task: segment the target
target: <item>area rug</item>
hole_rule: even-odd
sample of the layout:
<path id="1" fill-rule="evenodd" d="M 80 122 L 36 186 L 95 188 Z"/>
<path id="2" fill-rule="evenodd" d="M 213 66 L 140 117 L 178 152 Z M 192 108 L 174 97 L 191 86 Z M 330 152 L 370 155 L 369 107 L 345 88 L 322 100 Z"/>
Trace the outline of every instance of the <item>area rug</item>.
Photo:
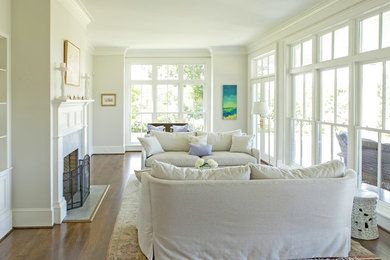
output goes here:
<path id="1" fill-rule="evenodd" d="M 147 259 L 140 250 L 138 243 L 138 238 L 136 226 L 136 217 L 138 205 L 138 192 L 141 184 L 132 176 L 128 183 L 123 196 L 121 207 L 111 238 L 107 254 L 107 259 L 112 260 L 132 259 L 135 260 L 143 260 Z M 348 258 L 328 258 L 334 260 L 342 260 L 371 259 L 380 259 L 374 254 L 362 246 L 357 242 L 352 240 L 351 249 Z M 323 260 L 327 258 L 315 258 Z"/>
<path id="2" fill-rule="evenodd" d="M 63 222 L 92 222 L 105 196 L 110 186 L 111 185 L 90 185 L 90 194 L 82 207 L 66 211 L 68 212 Z"/>

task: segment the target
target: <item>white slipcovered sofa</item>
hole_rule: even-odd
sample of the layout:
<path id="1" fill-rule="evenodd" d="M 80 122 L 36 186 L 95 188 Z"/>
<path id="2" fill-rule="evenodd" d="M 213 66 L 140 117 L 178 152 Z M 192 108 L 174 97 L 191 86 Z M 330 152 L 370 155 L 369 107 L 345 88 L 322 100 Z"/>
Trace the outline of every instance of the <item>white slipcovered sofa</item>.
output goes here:
<path id="1" fill-rule="evenodd" d="M 218 132 L 175 132 L 177 133 L 165 132 L 151 131 L 149 136 L 155 136 L 158 140 L 164 152 L 154 154 L 148 157 L 144 148 L 142 148 L 141 168 L 143 169 L 151 167 L 152 162 L 156 160 L 159 161 L 172 164 L 179 167 L 194 167 L 195 163 L 200 157 L 194 155 L 189 155 L 189 136 L 202 136 L 207 135 L 207 143 L 212 145 L 212 155 L 202 157 L 206 162 L 209 158 L 215 160 L 220 167 L 231 166 L 244 165 L 248 163 L 260 163 L 260 151 L 255 148 L 250 148 L 248 152 L 241 152 L 231 151 L 233 135 L 242 135 L 241 130 L 234 130 L 236 131 Z"/>
<path id="2" fill-rule="evenodd" d="M 139 244 L 142 251 L 148 259 L 203 259 L 288 259 L 322 257 L 347 257 L 350 250 L 351 240 L 351 214 L 356 182 L 356 173 L 352 170 L 347 170 L 344 176 L 335 178 L 308 178 L 301 174 L 300 179 L 270 179 L 242 180 L 242 169 L 238 180 L 168 180 L 154 177 L 146 172 L 142 174 L 141 198 L 137 224 Z M 213 178 L 220 176 L 220 172 L 208 176 Z M 172 174 L 176 178 L 180 175 L 176 170 Z M 191 178 L 198 178 L 199 176 L 190 172 Z"/>

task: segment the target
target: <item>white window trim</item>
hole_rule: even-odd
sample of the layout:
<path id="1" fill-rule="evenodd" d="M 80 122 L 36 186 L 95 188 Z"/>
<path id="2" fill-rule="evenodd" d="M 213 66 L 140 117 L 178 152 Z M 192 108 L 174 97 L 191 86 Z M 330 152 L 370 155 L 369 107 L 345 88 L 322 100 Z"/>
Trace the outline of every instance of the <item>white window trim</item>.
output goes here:
<path id="1" fill-rule="evenodd" d="M 211 79 L 211 63 L 209 58 L 198 58 L 194 57 L 190 58 L 148 58 L 125 58 L 125 125 L 125 132 L 126 150 L 130 151 L 140 147 L 139 143 L 131 143 L 130 130 L 130 122 L 131 120 L 130 115 L 131 97 L 130 88 L 131 84 L 143 84 L 147 85 L 168 84 L 182 85 L 187 84 L 200 84 L 204 85 L 203 99 L 205 123 L 204 131 L 209 131 L 211 124 L 211 102 L 212 98 Z M 130 80 L 130 66 L 133 65 L 168 65 L 170 64 L 179 65 L 179 80 L 153 80 L 157 78 L 157 72 L 154 68 L 152 71 L 153 75 L 152 80 Z M 192 64 L 205 64 L 205 80 L 182 80 L 181 69 L 183 65 L 189 65 Z M 157 99 L 154 99 L 153 113 L 155 113 Z M 179 86 L 179 96 L 182 94 Z M 180 109 L 180 103 L 179 105 L 179 111 Z"/>

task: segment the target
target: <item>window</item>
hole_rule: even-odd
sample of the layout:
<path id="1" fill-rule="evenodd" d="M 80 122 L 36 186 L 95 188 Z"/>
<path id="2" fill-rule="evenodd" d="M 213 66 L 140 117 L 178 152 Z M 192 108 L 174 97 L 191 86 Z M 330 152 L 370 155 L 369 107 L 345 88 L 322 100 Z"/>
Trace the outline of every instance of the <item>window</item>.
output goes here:
<path id="1" fill-rule="evenodd" d="M 319 61 L 325 61 L 343 57 L 348 56 L 349 48 L 349 26 L 346 26 L 328 33 L 324 34 L 319 37 L 320 47 L 320 52 Z"/>
<path id="2" fill-rule="evenodd" d="M 379 197 L 382 202 L 390 203 L 390 51 L 390 11 L 382 9 L 358 19 L 356 28 L 353 22 L 318 34 L 304 36 L 317 40 L 317 44 L 312 44 L 312 53 L 318 53 L 318 59 L 308 64 L 304 61 L 305 40 L 289 45 L 289 57 L 291 61 L 289 73 L 291 109 L 287 112 L 291 122 L 288 126 L 290 147 L 288 155 L 291 164 L 296 164 L 306 166 L 335 159 L 342 159 L 348 167 L 356 169 L 359 175 L 359 182 L 362 187 L 378 193 Z M 351 39 L 349 35 L 357 35 L 356 39 Z M 355 48 L 359 53 L 352 53 Z M 371 51 L 370 55 L 364 54 Z"/>
<path id="3" fill-rule="evenodd" d="M 361 111 L 360 115 L 361 123 L 357 133 L 359 138 L 358 149 L 359 147 L 359 170 L 362 175 L 362 186 L 373 191 L 377 191 L 381 200 L 390 202 L 390 108 L 390 60 L 361 64 Z"/>
<path id="4" fill-rule="evenodd" d="M 312 120 L 313 102 L 313 84 L 312 86 L 313 78 L 312 73 L 308 73 L 304 74 L 298 74 L 293 77 L 293 92 L 294 98 L 292 112 L 293 110 L 292 125 L 293 130 L 292 155 L 292 161 L 300 165 L 308 166 L 312 164 L 312 144 L 313 124 Z"/>
<path id="5" fill-rule="evenodd" d="M 311 40 L 307 40 L 307 41 L 297 44 L 292 47 L 292 68 L 296 68 L 312 64 L 312 49 L 313 41 Z"/>
<path id="6" fill-rule="evenodd" d="M 390 11 L 385 12 L 371 16 L 360 21 L 360 52 L 366 52 L 384 48 L 390 47 Z"/>
<path id="7" fill-rule="evenodd" d="M 323 70 L 320 72 L 321 104 L 321 116 L 320 121 L 318 124 L 319 131 L 318 142 L 319 142 L 318 147 L 319 158 L 318 162 L 324 162 L 342 158 L 341 154 L 342 152 L 338 138 L 342 138 L 342 136 L 348 132 L 349 114 L 348 115 L 349 109 L 348 107 L 349 103 L 349 67 L 343 67 L 339 68 L 335 68 Z M 347 149 L 348 143 L 346 143 L 343 149 Z"/>
<path id="8" fill-rule="evenodd" d="M 267 118 L 262 119 L 262 125 L 260 125 L 260 120 L 259 116 L 253 116 L 253 131 L 256 135 L 255 145 L 261 150 L 262 160 L 275 164 L 276 163 L 275 148 L 276 139 L 275 132 L 275 90 L 275 52 L 273 51 L 255 58 L 253 64 L 254 64 L 255 72 L 251 80 L 253 101 L 264 101 L 268 104 L 269 114 Z"/>
<path id="9" fill-rule="evenodd" d="M 129 64 L 129 97 L 130 95 L 129 104 L 129 143 L 138 143 L 137 137 L 143 136 L 147 130 L 147 123 L 156 122 L 188 122 L 190 130 L 204 130 L 206 118 L 204 104 L 204 93 L 206 85 L 206 64 L 176 63 L 178 64 Z"/>

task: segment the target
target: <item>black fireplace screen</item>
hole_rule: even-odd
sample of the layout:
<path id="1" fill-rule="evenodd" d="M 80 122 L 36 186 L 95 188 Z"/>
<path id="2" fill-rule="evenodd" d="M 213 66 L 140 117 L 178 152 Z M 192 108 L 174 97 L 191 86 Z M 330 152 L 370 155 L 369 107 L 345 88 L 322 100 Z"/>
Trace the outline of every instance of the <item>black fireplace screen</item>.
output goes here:
<path id="1" fill-rule="evenodd" d="M 90 193 L 90 156 L 86 155 L 82 160 L 78 160 L 77 150 L 75 150 L 76 154 L 71 154 L 64 158 L 64 163 L 63 186 L 63 192 L 65 199 L 67 202 L 67 210 L 78 208 L 82 206 L 88 197 Z M 72 163 L 72 158 L 74 162 L 74 158 L 79 163 L 72 167 L 76 163 Z"/>

